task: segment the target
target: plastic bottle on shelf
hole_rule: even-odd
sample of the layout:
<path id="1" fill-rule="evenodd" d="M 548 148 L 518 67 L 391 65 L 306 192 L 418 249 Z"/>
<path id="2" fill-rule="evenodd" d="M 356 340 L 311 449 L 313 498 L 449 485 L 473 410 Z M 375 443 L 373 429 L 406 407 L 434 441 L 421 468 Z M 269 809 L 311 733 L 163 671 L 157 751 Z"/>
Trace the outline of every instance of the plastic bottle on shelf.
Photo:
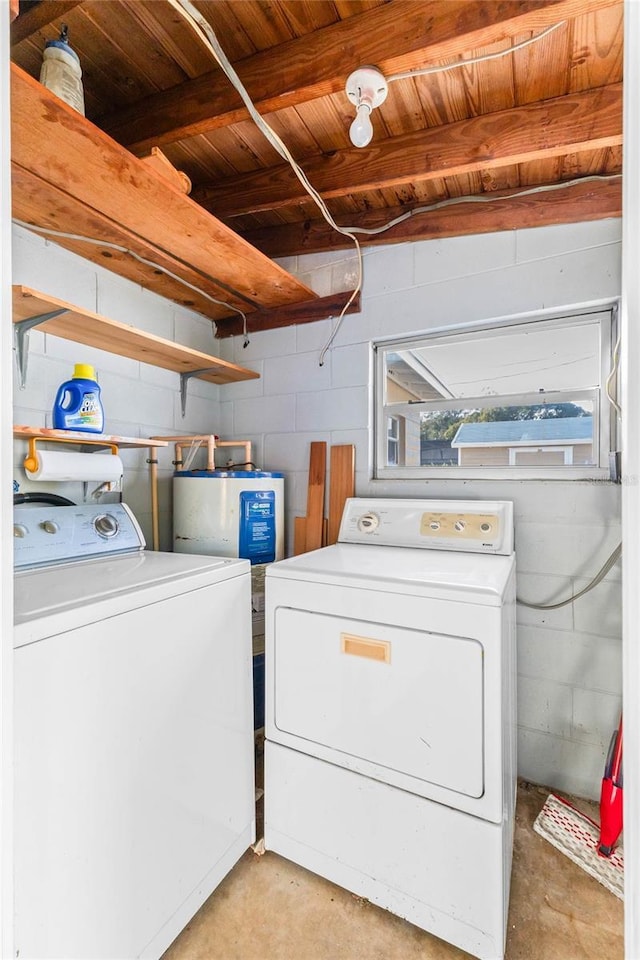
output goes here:
<path id="1" fill-rule="evenodd" d="M 68 27 L 63 25 L 58 39 L 47 41 L 43 55 L 43 62 L 40 74 L 40 82 L 81 114 L 85 114 L 82 78 L 82 71 L 78 56 L 70 46 L 68 40 Z"/>
<path id="2" fill-rule="evenodd" d="M 61 384 L 57 392 L 53 408 L 53 425 L 55 429 L 69 430 L 94 433 L 103 433 L 104 415 L 100 394 L 100 387 L 96 380 L 93 366 L 84 364 L 75 364 L 73 378 Z"/>

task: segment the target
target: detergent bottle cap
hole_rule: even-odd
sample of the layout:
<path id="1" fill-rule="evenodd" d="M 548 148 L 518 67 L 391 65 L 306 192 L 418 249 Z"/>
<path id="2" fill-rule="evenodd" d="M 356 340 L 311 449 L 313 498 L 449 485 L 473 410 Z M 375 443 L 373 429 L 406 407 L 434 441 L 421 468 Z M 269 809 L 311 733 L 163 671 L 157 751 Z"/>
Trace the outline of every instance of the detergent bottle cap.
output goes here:
<path id="1" fill-rule="evenodd" d="M 75 364 L 74 368 L 73 379 L 83 379 L 96 381 L 95 369 L 92 365 L 84 364 Z"/>

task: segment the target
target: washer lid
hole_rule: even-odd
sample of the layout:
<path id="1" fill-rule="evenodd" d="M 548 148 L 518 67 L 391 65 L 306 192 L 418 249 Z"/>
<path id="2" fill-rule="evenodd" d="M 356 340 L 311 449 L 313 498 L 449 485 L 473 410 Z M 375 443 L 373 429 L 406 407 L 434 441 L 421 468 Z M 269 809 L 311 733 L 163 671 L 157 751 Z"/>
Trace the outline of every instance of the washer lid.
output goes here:
<path id="1" fill-rule="evenodd" d="M 16 573 L 14 610 L 16 646 L 105 619 L 138 607 L 154 603 L 244 574 L 249 575 L 249 560 L 155 552 L 143 552 L 133 555 L 87 560 Z"/>
<path id="2" fill-rule="evenodd" d="M 280 578 L 347 586 L 386 592 L 447 599 L 498 606 L 502 603 L 515 561 L 514 555 L 506 556 L 476 554 L 379 545 L 340 543 L 269 565 L 266 572 L 267 578 Z"/>

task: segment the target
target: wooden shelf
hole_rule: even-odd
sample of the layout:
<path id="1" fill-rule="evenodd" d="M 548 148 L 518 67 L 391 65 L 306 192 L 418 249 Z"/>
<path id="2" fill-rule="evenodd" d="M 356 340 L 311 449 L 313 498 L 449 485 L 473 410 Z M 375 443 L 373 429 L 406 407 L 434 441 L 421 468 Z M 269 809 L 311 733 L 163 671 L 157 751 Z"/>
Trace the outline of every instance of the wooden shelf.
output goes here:
<path id="1" fill-rule="evenodd" d="M 137 158 L 13 63 L 11 67 L 11 116 L 12 216 L 33 226 L 51 229 L 70 236 L 55 236 L 54 242 L 139 284 L 215 320 L 235 314 L 233 307 L 249 312 L 317 299 L 315 293 L 179 190 L 175 189 L 143 160 Z M 173 278 L 158 268 L 171 271 Z"/>
<path id="2" fill-rule="evenodd" d="M 13 285 L 13 321 L 16 326 L 18 363 L 23 384 L 26 370 L 26 333 L 35 327 L 59 337 L 177 372 L 181 375 L 181 388 L 184 412 L 188 379 L 194 377 L 218 384 L 258 378 L 256 372 L 121 323 L 20 285 Z"/>
<path id="3" fill-rule="evenodd" d="M 39 439 L 43 441 L 58 441 L 107 447 L 114 446 L 121 448 L 137 448 L 164 447 L 168 446 L 167 441 L 148 438 L 132 438 L 113 435 L 89 433 L 27 426 L 23 425 L 13 425 L 13 437 L 27 439 Z"/>

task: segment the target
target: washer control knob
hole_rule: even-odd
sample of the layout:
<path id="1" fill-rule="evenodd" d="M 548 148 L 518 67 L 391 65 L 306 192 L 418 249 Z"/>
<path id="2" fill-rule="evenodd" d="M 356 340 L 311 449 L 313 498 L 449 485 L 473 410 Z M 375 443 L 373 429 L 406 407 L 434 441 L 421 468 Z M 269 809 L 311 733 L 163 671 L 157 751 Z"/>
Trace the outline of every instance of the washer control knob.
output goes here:
<path id="1" fill-rule="evenodd" d="M 490 523 L 485 521 L 486 522 L 481 523 L 480 528 L 483 533 L 487 533 L 491 531 L 492 527 Z"/>
<path id="2" fill-rule="evenodd" d="M 14 525 L 14 538 L 24 538 L 28 533 L 28 529 L 25 524 L 18 523 Z"/>
<path id="3" fill-rule="evenodd" d="M 93 522 L 95 530 L 102 538 L 107 539 L 114 537 L 118 533 L 119 525 L 115 517 L 109 514 L 104 514 L 96 517 Z"/>
<path id="4" fill-rule="evenodd" d="M 459 519 L 455 521 L 454 526 L 455 531 L 459 532 L 463 532 L 464 531 L 466 526 L 465 521 Z"/>
<path id="5" fill-rule="evenodd" d="M 364 533 L 373 533 L 378 528 L 380 521 L 378 516 L 374 513 L 368 513 L 359 517 L 357 525 L 359 530 Z"/>
<path id="6" fill-rule="evenodd" d="M 440 522 L 435 520 L 430 522 L 429 526 L 432 531 L 436 531 L 440 530 Z"/>
<path id="7" fill-rule="evenodd" d="M 41 523 L 41 528 L 48 534 L 54 535 L 59 532 L 60 527 L 58 523 L 52 520 L 46 520 Z"/>

